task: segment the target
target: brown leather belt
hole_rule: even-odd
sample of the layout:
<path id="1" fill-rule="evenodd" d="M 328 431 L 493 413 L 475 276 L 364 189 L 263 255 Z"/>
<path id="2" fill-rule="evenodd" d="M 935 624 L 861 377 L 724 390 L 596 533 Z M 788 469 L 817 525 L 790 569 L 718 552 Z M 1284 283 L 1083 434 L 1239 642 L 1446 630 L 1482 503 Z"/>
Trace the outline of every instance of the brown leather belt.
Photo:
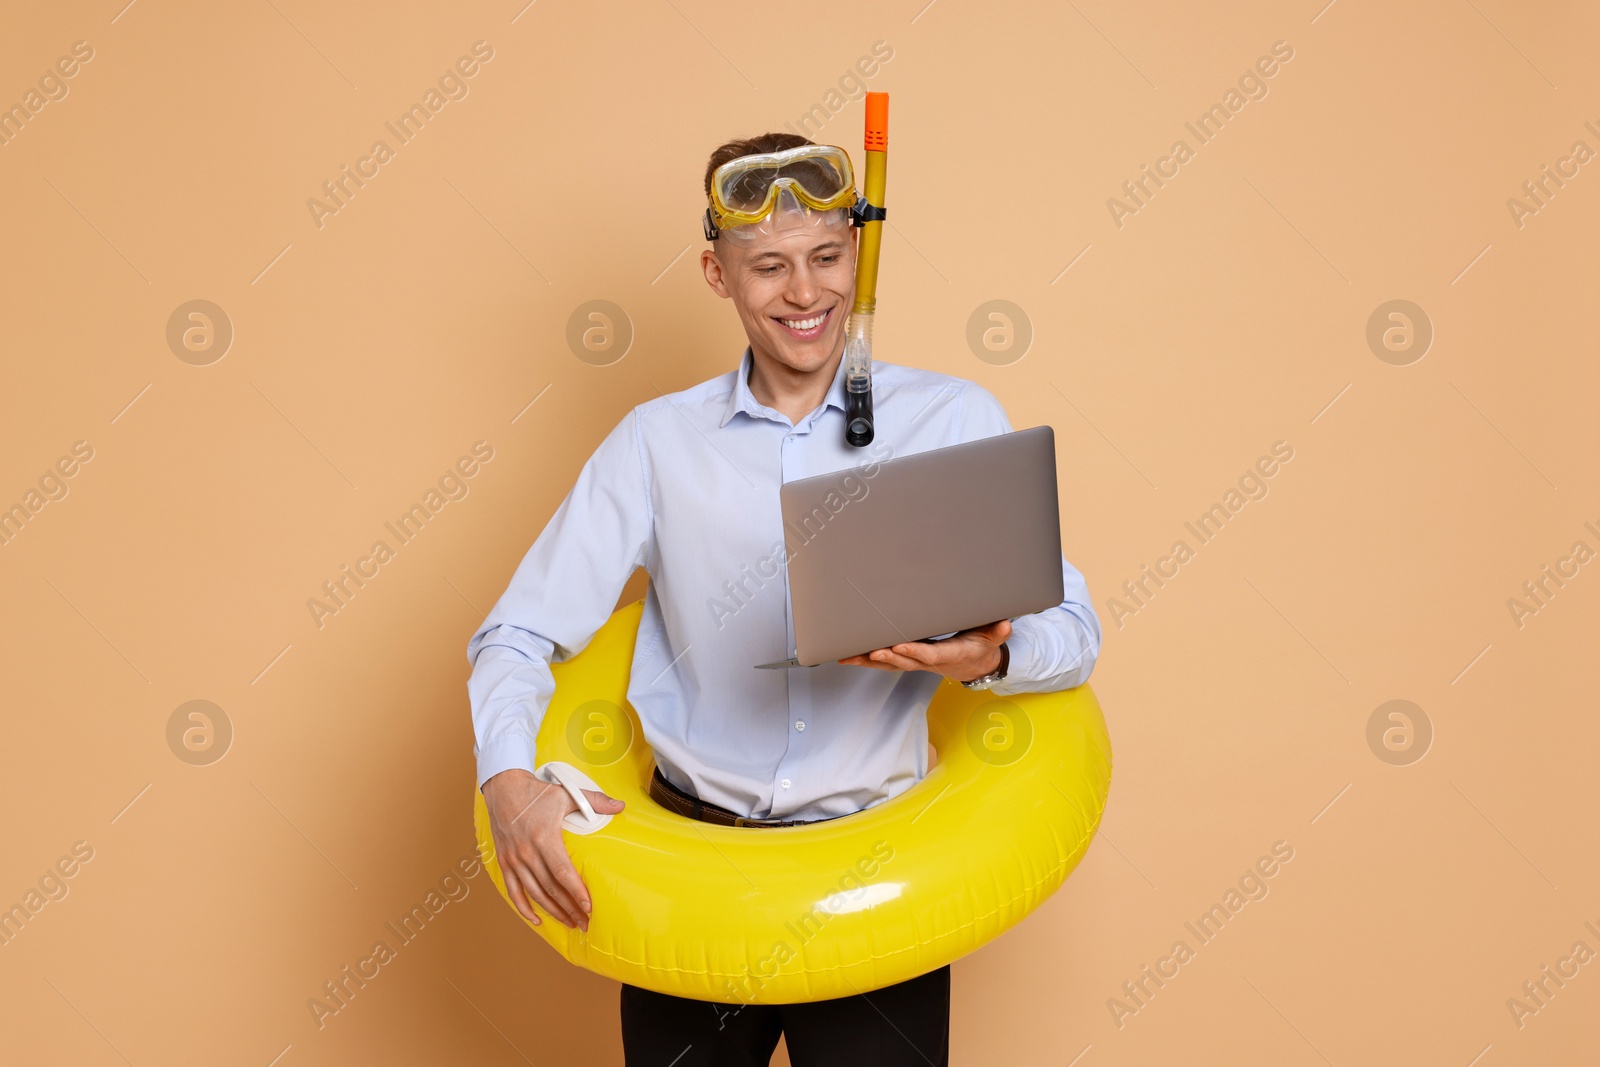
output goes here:
<path id="1" fill-rule="evenodd" d="M 649 788 L 649 797 L 663 807 L 687 817 L 710 823 L 727 826 L 769 828 L 801 825 L 820 820 L 792 820 L 748 818 L 716 805 L 702 800 L 677 788 L 665 778 L 657 767 L 654 771 Z"/>

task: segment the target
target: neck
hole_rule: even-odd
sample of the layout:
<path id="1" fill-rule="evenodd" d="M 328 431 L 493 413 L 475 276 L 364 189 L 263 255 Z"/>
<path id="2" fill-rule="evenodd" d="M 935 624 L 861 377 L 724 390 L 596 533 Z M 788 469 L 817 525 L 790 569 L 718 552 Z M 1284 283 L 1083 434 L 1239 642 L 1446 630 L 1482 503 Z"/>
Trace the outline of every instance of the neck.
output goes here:
<path id="1" fill-rule="evenodd" d="M 843 356 L 842 342 L 839 351 L 813 371 L 798 370 L 763 353 L 752 344 L 752 363 L 748 383 L 752 395 L 758 402 L 783 414 L 795 424 L 823 404 Z"/>

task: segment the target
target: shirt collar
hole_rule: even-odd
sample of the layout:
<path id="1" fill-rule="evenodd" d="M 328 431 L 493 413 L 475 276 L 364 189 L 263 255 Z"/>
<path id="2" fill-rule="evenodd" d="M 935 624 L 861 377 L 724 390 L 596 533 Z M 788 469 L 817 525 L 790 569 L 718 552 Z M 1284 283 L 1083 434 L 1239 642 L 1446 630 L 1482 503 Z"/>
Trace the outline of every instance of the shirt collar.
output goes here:
<path id="1" fill-rule="evenodd" d="M 748 415 L 783 422 L 789 421 L 785 416 L 755 399 L 749 388 L 748 380 L 753 364 L 753 353 L 748 345 L 743 354 L 726 410 L 719 424 L 719 428 L 724 426 L 740 411 Z M 831 406 L 842 412 L 846 410 L 846 401 L 844 379 L 844 360 L 841 356 L 833 381 L 822 403 L 821 410 Z M 803 422 L 814 421 L 814 417 L 809 415 Z"/>

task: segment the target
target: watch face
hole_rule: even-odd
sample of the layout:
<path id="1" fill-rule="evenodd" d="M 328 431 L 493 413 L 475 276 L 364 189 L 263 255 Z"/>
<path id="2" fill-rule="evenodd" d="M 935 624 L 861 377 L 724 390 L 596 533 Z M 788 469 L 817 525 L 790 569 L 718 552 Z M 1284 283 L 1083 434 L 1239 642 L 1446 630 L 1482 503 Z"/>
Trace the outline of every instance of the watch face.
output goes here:
<path id="1" fill-rule="evenodd" d="M 974 690 L 985 690 L 990 688 L 1006 677 L 1009 665 L 1009 649 L 1007 643 L 1000 644 L 1001 656 L 1001 661 L 996 670 L 981 678 L 959 683 L 965 687 Z"/>

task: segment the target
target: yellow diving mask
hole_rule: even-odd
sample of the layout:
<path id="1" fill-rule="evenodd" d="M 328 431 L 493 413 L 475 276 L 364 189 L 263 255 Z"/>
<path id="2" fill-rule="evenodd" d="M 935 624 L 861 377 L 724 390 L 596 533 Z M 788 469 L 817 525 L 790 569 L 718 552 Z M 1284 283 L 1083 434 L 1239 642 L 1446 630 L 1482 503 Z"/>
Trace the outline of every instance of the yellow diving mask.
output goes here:
<path id="1" fill-rule="evenodd" d="M 736 158 L 718 167 L 712 175 L 711 202 L 703 217 L 706 240 L 716 240 L 724 230 L 735 236 L 741 227 L 756 226 L 780 210 L 791 209 L 820 213 L 839 212 L 855 226 L 872 218 L 882 218 L 857 194 L 849 155 L 841 148 L 829 145 L 804 145 L 791 149 Z"/>

